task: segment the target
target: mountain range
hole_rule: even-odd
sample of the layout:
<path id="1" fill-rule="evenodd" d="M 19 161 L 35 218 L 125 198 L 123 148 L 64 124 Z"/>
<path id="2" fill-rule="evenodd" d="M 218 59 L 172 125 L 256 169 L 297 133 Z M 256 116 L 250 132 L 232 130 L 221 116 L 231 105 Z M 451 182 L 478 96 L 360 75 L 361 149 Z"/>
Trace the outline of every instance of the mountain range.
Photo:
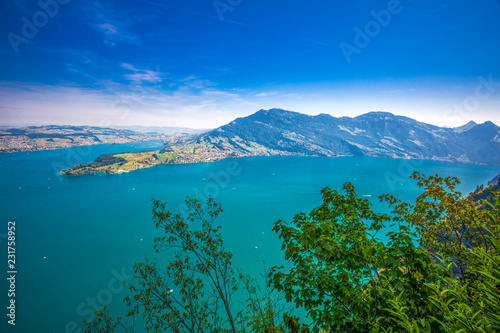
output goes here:
<path id="1" fill-rule="evenodd" d="M 500 166 L 500 128 L 490 121 L 480 124 L 471 121 L 466 125 L 456 128 L 439 127 L 387 112 L 372 112 L 355 117 L 336 117 L 326 114 L 321 114 L 314 116 L 279 109 L 259 110 L 250 116 L 239 118 L 216 129 L 167 146 L 163 151 L 185 154 L 188 146 L 190 153 L 205 156 L 205 160 L 254 155 L 292 155 L 337 157 L 342 156 L 362 156 L 427 159 L 458 162 L 495 165 Z"/>
<path id="2" fill-rule="evenodd" d="M 342 156 L 362 156 L 400 158 L 426 159 L 500 166 L 500 128 L 489 121 L 479 125 L 472 121 L 458 128 L 445 128 L 423 123 L 407 117 L 399 116 L 386 112 L 371 112 L 354 118 L 346 117 L 337 118 L 326 114 L 321 114 L 314 116 L 278 109 L 259 111 L 249 116 L 236 119 L 228 124 L 204 133 L 170 137 L 166 146 L 162 150 L 101 155 L 92 163 L 75 165 L 59 172 L 66 175 L 78 175 L 98 172 L 113 173 L 127 172 L 160 164 L 175 164 L 209 162 L 231 157 L 282 155 L 317 156 L 337 157 Z"/>

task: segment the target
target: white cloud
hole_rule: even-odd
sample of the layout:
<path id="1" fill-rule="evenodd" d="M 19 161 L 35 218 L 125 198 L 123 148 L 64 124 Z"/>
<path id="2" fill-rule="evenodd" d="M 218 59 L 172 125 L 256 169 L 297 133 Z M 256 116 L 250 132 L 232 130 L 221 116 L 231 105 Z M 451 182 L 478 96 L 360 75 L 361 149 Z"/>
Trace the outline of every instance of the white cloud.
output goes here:
<path id="1" fill-rule="evenodd" d="M 113 25 L 109 23 L 104 23 L 97 26 L 102 30 L 105 34 L 111 35 L 118 34 L 118 30 L 117 30 L 116 26 Z"/>
<path id="2" fill-rule="evenodd" d="M 115 47 L 119 43 L 139 44 L 139 38 L 136 34 L 132 33 L 132 26 L 136 20 L 135 16 L 132 16 L 128 13 L 113 7 L 110 3 L 104 2 L 84 2 L 78 5 L 82 13 L 82 17 L 89 27 L 98 31 L 103 34 L 103 43 L 107 46 L 111 48 Z"/>
<path id="3" fill-rule="evenodd" d="M 437 125 L 458 126 L 473 120 L 479 123 L 489 120 L 500 125 L 500 95 L 495 93 L 488 99 L 481 102 L 480 107 L 472 112 L 456 114 L 452 112 L 455 105 L 463 105 L 465 98 L 475 91 L 476 82 L 470 82 L 458 91 L 454 88 L 448 92 L 424 82 L 414 86 L 405 93 L 381 94 L 381 91 L 390 91 L 399 88 L 394 85 L 371 84 L 339 85 L 285 85 L 275 86 L 275 90 L 259 88 L 251 89 L 222 89 L 214 82 L 196 76 L 168 77 L 168 82 L 159 70 L 143 70 L 129 63 L 123 63 L 120 67 L 128 73 L 130 81 L 125 84 L 109 80 L 97 82 L 93 89 L 69 85 L 55 86 L 9 82 L 0 82 L 0 117 L 2 124 L 47 124 L 102 125 L 107 122 L 111 125 L 154 125 L 202 128 L 212 128 L 223 125 L 237 118 L 251 114 L 260 109 L 281 108 L 313 115 L 325 113 L 338 117 L 347 116 L 353 117 L 375 110 L 387 111 Z M 256 95 L 273 91 L 280 91 L 265 98 Z M 147 80 L 154 80 L 153 85 Z"/>
<path id="4" fill-rule="evenodd" d="M 418 91 L 415 89 L 395 89 L 391 90 L 388 90 L 382 91 L 382 93 L 387 94 L 395 94 L 402 93 L 413 92 Z"/>
<path id="5" fill-rule="evenodd" d="M 163 75 L 161 72 L 148 69 L 139 69 L 128 63 L 121 64 L 121 68 L 127 69 L 135 73 L 129 74 L 125 74 L 124 77 L 128 80 L 138 84 L 145 82 L 152 83 L 160 83 L 163 79 Z"/>
<path id="6" fill-rule="evenodd" d="M 257 97 L 265 97 L 272 96 L 278 94 L 278 91 L 269 91 L 265 92 L 262 92 L 255 95 Z"/>
<path id="7" fill-rule="evenodd" d="M 24 125 L 28 123 L 33 125 L 52 124 L 65 124 L 107 126 L 114 125 L 179 126 L 197 128 L 214 128 L 229 122 L 238 116 L 242 116 L 254 112 L 256 107 L 237 94 L 212 88 L 195 91 L 188 87 L 183 87 L 173 91 L 164 91 L 156 87 L 137 85 L 125 85 L 109 82 L 105 89 L 99 90 L 78 87 L 64 86 L 54 86 L 35 84 L 20 84 L 9 82 L 0 82 L 0 98 L 3 102 L 0 111 L 0 118 L 3 124 L 15 124 Z"/>
<path id="8" fill-rule="evenodd" d="M 108 40 L 106 39 L 104 39 L 103 42 L 105 45 L 112 48 L 116 46 L 116 43 Z"/>

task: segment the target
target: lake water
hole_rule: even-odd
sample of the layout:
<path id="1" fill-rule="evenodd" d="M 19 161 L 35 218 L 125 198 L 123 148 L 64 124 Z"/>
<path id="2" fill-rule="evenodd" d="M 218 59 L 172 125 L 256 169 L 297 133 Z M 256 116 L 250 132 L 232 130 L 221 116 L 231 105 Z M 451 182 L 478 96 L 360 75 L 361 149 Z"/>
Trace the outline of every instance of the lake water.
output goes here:
<path id="1" fill-rule="evenodd" d="M 290 220 L 296 213 L 309 211 L 321 203 L 320 190 L 327 186 L 340 191 L 344 182 L 353 182 L 358 193 L 370 199 L 376 209 L 385 209 L 376 196 L 389 192 L 404 200 L 411 201 L 419 194 L 418 187 L 408 177 L 415 169 L 427 174 L 458 177 L 462 182 L 459 189 L 465 192 L 472 191 L 477 184 L 485 183 L 500 171 L 495 167 L 428 161 L 351 157 L 338 158 L 286 157 L 280 156 L 230 159 L 217 162 L 186 165 L 163 165 L 118 175 L 92 175 L 73 177 L 58 175 L 56 171 L 76 163 L 87 163 L 102 154 L 147 149 L 161 148 L 160 141 L 135 144 L 95 146 L 26 153 L 0 154 L 0 242 L 2 278 L 0 285 L 1 317 L 0 332 L 78 332 L 84 319 L 88 319 L 95 306 L 107 305 L 112 312 L 126 314 L 122 300 L 128 292 L 119 283 L 131 275 L 133 262 L 156 257 L 151 248 L 156 231 L 151 221 L 151 198 L 168 202 L 167 207 L 173 211 L 179 211 L 186 196 L 203 199 L 211 193 L 222 204 L 224 211 L 220 218 L 226 248 L 234 253 L 234 263 L 253 275 L 263 272 L 263 260 L 267 267 L 283 264 L 279 239 L 271 232 L 272 224 L 279 219 Z M 7 222 L 16 220 L 16 327 L 7 324 L 8 288 L 7 277 Z"/>

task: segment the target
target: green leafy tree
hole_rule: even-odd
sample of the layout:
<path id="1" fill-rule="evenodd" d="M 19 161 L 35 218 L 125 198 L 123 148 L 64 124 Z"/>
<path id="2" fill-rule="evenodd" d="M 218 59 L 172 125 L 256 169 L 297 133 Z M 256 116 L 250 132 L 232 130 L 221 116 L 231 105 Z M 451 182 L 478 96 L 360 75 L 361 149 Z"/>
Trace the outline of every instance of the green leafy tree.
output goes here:
<path id="1" fill-rule="evenodd" d="M 186 221 L 181 215 L 174 215 L 165 210 L 165 204 L 153 201 L 153 219 L 157 228 L 165 232 L 165 236 L 156 237 L 154 247 L 157 252 L 178 249 L 174 254 L 174 258 L 163 270 L 154 262 L 148 261 L 134 265 L 136 279 L 139 285 L 131 286 L 131 290 L 134 295 L 126 300 L 132 308 L 131 313 L 139 313 L 142 307 L 142 317 L 149 324 L 148 329 L 155 331 L 162 331 L 169 328 L 174 332 L 224 332 L 223 324 L 227 322 L 229 331 L 235 332 L 242 313 L 233 313 L 231 306 L 232 298 L 238 287 L 238 279 L 243 277 L 235 274 L 231 264 L 232 254 L 224 250 L 220 233 L 220 227 L 214 226 L 214 222 L 222 210 L 220 205 L 209 199 L 205 210 L 197 200 L 187 200 L 189 215 Z M 201 227 L 198 231 L 189 227 L 196 222 L 201 223 Z"/>
<path id="2" fill-rule="evenodd" d="M 321 329 L 325 332 L 500 332 L 500 201 L 498 193 L 489 188 L 488 200 L 479 205 L 456 190 L 458 179 L 451 177 L 444 178 L 414 173 L 412 177 L 422 189 L 414 204 L 405 203 L 388 194 L 380 197 L 392 210 L 390 214 L 375 213 L 367 200 L 358 196 L 350 182 L 344 185 L 342 194 L 328 188 L 322 189 L 323 203 L 308 214 L 300 213 L 291 222 L 277 221 L 273 229 L 282 240 L 287 267 L 273 267 L 267 275 L 264 285 L 232 268 L 232 254 L 224 249 L 220 227 L 214 224 L 222 209 L 211 197 L 203 207 L 197 200 L 186 200 L 189 215 L 187 219 L 166 211 L 164 203 L 153 201 L 154 225 L 165 234 L 155 239 L 156 252 L 169 251 L 169 258 L 166 263 L 148 260 L 135 264 L 134 280 L 130 286 L 131 296 L 126 298 L 132 317 L 140 315 L 147 325 L 146 330 L 153 332 L 276 332 L 307 333 Z M 119 328 L 128 333 L 134 332 L 134 326 L 130 327 L 120 319 L 113 321 L 108 312 L 104 309 L 98 312 L 95 320 L 86 324 L 87 332 L 111 332 Z M 309 326 L 293 316 L 282 301 L 282 294 L 286 301 L 304 309 L 312 322 Z M 475 196 L 486 196 L 476 191 Z"/>
<path id="3" fill-rule="evenodd" d="M 154 239 L 154 248 L 157 253 L 168 251 L 168 258 L 165 264 L 149 260 L 134 264 L 134 275 L 129 286 L 131 293 L 125 300 L 130 310 L 127 316 L 132 317 L 140 315 L 145 323 L 147 332 L 243 332 L 247 331 L 272 333 L 283 331 L 282 320 L 284 314 L 288 313 L 277 295 L 267 287 L 262 287 L 256 280 L 232 268 L 232 253 L 224 249 L 220 228 L 214 222 L 222 211 L 220 204 L 209 198 L 204 206 L 196 199 L 186 199 L 188 218 L 183 218 L 180 214 L 175 215 L 166 210 L 164 203 L 153 200 L 153 220 L 157 229 L 165 234 Z M 128 332 L 134 332 L 134 326 L 130 327 L 123 323 L 120 318 L 115 324 L 106 310 L 98 311 L 95 321 L 86 323 L 87 332 L 112 332 L 117 328 L 121 328 Z M 246 294 L 247 298 L 246 303 L 237 302 L 235 298 L 238 292 L 239 299 Z"/>
<path id="4" fill-rule="evenodd" d="M 457 261 L 452 257 L 441 257 L 437 260 L 441 263 L 437 267 L 440 278 L 436 283 L 429 283 L 428 287 L 434 292 L 429 297 L 435 308 L 435 315 L 417 322 L 406 316 L 404 302 L 399 296 L 397 291 L 392 289 L 387 291 L 393 299 L 390 304 L 393 317 L 401 326 L 405 327 L 405 332 L 433 332 L 428 326 L 429 320 L 437 320 L 443 332 L 500 332 L 500 240 L 498 236 L 499 232 L 500 201 L 497 193 L 490 192 L 494 205 L 485 199 L 485 203 L 489 208 L 481 218 L 485 219 L 477 222 L 482 228 L 478 230 L 480 239 L 485 240 L 476 246 L 462 249 L 462 256 L 467 259 L 461 264 L 465 270 L 464 277 L 456 274 Z M 393 332 L 393 328 L 384 328 L 381 332 Z M 487 229 L 486 226 L 493 224 L 493 229 Z"/>
<path id="5" fill-rule="evenodd" d="M 342 195 L 328 188 L 322 190 L 323 204 L 312 210 L 310 214 L 297 214 L 291 224 L 281 221 L 276 222 L 274 229 L 282 240 L 285 259 L 293 265 L 289 272 L 283 272 L 283 267 L 274 267 L 270 274 L 271 280 L 277 289 L 284 292 L 288 301 L 293 301 L 298 307 L 303 307 L 311 318 L 315 327 L 331 331 L 354 332 L 369 332 L 377 325 L 397 325 L 389 319 L 381 323 L 379 318 L 389 318 L 387 307 L 388 300 L 383 281 L 388 281 L 393 286 L 404 293 L 405 302 L 411 306 L 412 318 L 425 317 L 428 313 L 427 289 L 424 282 L 433 279 L 431 268 L 434 264 L 428 255 L 414 245 L 414 235 L 407 224 L 399 223 L 398 229 L 387 234 L 389 240 L 386 245 L 377 235 L 387 227 L 392 218 L 388 215 L 373 212 L 368 201 L 357 196 L 352 185 L 348 182 L 343 188 L 346 194 Z M 381 276 L 388 277 L 382 281 Z"/>
<path id="6" fill-rule="evenodd" d="M 403 223 L 407 223 L 415 229 L 419 245 L 436 257 L 454 261 L 453 267 L 455 276 L 460 276 L 466 285 L 471 273 L 468 267 L 467 257 L 472 248 L 484 247 L 487 251 L 490 245 L 485 236 L 489 233 L 485 230 L 494 230 L 497 235 L 497 223 L 492 217 L 493 215 L 486 210 L 476 208 L 473 202 L 456 190 L 456 186 L 460 183 L 456 177 L 443 178 L 436 176 L 427 177 L 415 172 L 412 177 L 417 181 L 417 185 L 425 190 L 417 197 L 415 205 L 402 202 L 392 196 L 386 195 L 381 197 L 394 208 L 394 220 Z"/>
<path id="7" fill-rule="evenodd" d="M 273 267 L 269 278 L 277 289 L 284 292 L 286 299 L 305 309 L 314 327 L 338 332 L 435 332 L 441 330 L 452 331 L 459 328 L 467 332 L 488 332 L 492 329 L 498 329 L 498 317 L 492 316 L 498 309 L 498 279 L 498 226 L 498 202 L 487 210 L 480 209 L 455 189 L 459 179 L 451 177 L 444 178 L 414 173 L 412 177 L 423 190 L 414 205 L 402 202 L 387 194 L 380 197 L 392 207 L 391 215 L 373 212 L 368 201 L 357 196 L 351 183 L 344 184 L 345 196 L 326 187 L 323 191 L 323 203 L 308 214 L 298 214 L 291 223 L 277 221 L 273 229 L 283 241 L 282 249 L 292 268 Z M 376 236 L 388 230 L 385 243 Z M 481 317 L 480 325 L 473 321 Z M 477 330 L 471 330 L 475 323 Z"/>

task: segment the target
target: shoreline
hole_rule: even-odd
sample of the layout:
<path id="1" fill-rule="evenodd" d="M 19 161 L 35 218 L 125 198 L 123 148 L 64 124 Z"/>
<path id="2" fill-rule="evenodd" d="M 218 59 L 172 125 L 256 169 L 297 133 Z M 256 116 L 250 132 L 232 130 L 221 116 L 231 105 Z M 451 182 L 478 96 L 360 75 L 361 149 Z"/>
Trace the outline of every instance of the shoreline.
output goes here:
<path id="1" fill-rule="evenodd" d="M 429 158 L 414 158 L 406 156 L 372 156 L 366 155 L 362 156 L 346 155 L 330 156 L 310 155 L 279 151 L 270 151 L 258 154 L 236 154 L 227 152 L 223 153 L 219 151 L 211 153 L 218 155 L 209 157 L 205 154 L 199 155 L 192 153 L 180 153 L 166 152 L 160 153 L 165 150 L 151 150 L 147 151 L 143 151 L 124 153 L 105 154 L 98 157 L 96 161 L 85 164 L 75 165 L 70 168 L 61 170 L 58 173 L 62 175 L 75 176 L 98 173 L 102 172 L 109 175 L 126 173 L 137 170 L 149 168 L 158 165 L 173 165 L 192 164 L 217 162 L 222 160 L 231 158 L 254 157 L 285 156 L 310 157 L 324 157 L 328 158 L 351 157 L 388 158 L 401 160 L 404 163 L 411 163 L 411 161 L 433 161 L 437 162 L 470 165 L 479 165 L 488 166 L 487 164 L 481 163 L 447 159 L 439 159 L 435 157 Z M 99 157 L 110 155 L 116 157 L 124 158 L 125 162 L 94 166 Z M 495 165 L 489 165 L 496 167 Z"/>
<path id="2" fill-rule="evenodd" d="M 124 145 L 145 142 L 151 142 L 155 141 L 162 142 L 162 145 L 166 144 L 162 140 L 158 139 L 148 139 L 144 140 L 137 140 L 126 142 L 118 142 L 106 143 L 106 142 L 90 144 L 75 145 L 63 147 L 52 147 L 40 149 L 31 149 L 9 150 L 8 151 L 4 150 L 0 150 L 0 155 L 5 154 L 27 153 L 36 152 L 51 151 L 67 149 L 83 147 L 88 147 L 108 145 Z"/>

